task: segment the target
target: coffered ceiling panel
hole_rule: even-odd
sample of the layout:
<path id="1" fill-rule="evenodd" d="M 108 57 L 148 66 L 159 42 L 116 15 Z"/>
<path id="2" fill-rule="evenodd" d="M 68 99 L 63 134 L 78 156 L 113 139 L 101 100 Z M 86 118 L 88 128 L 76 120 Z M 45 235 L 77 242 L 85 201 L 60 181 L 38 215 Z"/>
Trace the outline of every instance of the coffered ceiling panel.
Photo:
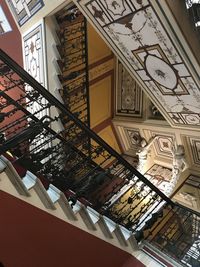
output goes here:
<path id="1" fill-rule="evenodd" d="M 153 162 L 166 167 L 172 168 L 173 159 L 171 151 L 172 144 L 183 145 L 185 150 L 185 155 L 187 163 L 190 169 L 194 169 L 198 171 L 200 167 L 199 161 L 200 155 L 200 137 L 190 136 L 191 131 L 187 130 L 179 129 L 174 129 L 169 126 L 159 124 L 143 122 L 134 122 L 122 119 L 116 118 L 113 121 L 115 128 L 120 140 L 121 144 L 123 144 L 124 150 L 125 153 L 131 156 L 135 156 L 140 144 L 138 142 L 139 138 L 137 137 L 140 136 L 145 139 L 148 143 L 153 137 L 157 136 L 153 143 L 152 147 L 150 147 L 148 160 L 153 160 Z"/>
<path id="2" fill-rule="evenodd" d="M 125 136 L 126 136 L 129 146 L 129 148 L 135 150 L 133 151 L 137 151 L 138 147 L 138 141 L 140 137 L 140 133 L 139 129 L 129 128 L 124 127 Z"/>
<path id="3" fill-rule="evenodd" d="M 200 136 L 198 135 L 199 136 L 182 135 L 182 137 L 184 141 L 185 142 L 187 147 L 188 153 L 189 154 L 191 155 L 190 160 L 192 161 L 191 164 L 195 165 L 192 167 L 200 168 Z"/>
<path id="4" fill-rule="evenodd" d="M 200 102 L 199 81 L 192 66 L 188 61 L 183 52 L 177 44 L 178 37 L 166 26 L 167 22 L 161 13 L 161 6 L 159 11 L 156 1 L 140 0 L 120 0 L 116 1 L 106 0 L 79 0 L 77 3 L 84 13 L 101 33 L 119 57 L 149 96 L 172 126 L 185 127 L 198 127 L 200 124 Z"/>
<path id="5" fill-rule="evenodd" d="M 126 116 L 133 117 L 142 117 L 142 116 L 143 102 L 142 104 L 143 96 L 142 90 L 141 88 L 137 83 L 130 75 L 128 71 L 124 68 L 122 64 L 118 61 L 117 64 L 117 73 L 116 78 L 117 76 L 116 87 L 116 115 Z"/>
<path id="6" fill-rule="evenodd" d="M 21 26 L 37 12 L 44 6 L 44 4 L 43 0 L 7 0 L 8 4 L 9 4 L 14 15 L 19 25 L 20 26 Z"/>
<path id="7" fill-rule="evenodd" d="M 151 137 L 156 136 L 158 136 L 154 144 L 155 150 L 157 156 L 168 157 L 172 158 L 171 148 L 172 146 L 175 142 L 176 141 L 175 136 L 174 134 L 166 132 L 163 132 L 155 130 L 156 131 L 149 131 Z"/>

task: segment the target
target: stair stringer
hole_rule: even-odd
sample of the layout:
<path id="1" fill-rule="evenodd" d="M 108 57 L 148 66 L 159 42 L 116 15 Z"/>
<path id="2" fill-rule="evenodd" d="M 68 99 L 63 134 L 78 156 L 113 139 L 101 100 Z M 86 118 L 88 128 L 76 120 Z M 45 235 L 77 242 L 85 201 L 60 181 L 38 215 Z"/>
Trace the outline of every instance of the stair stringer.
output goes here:
<path id="1" fill-rule="evenodd" d="M 0 190 L 10 194 L 19 199 L 28 203 L 64 221 L 105 241 L 131 254 L 139 248 L 135 246 L 133 250 L 130 240 L 134 238 L 132 233 L 127 239 L 123 234 L 123 230 L 120 225 L 113 222 L 113 228 L 109 229 L 109 224 L 111 224 L 111 220 L 101 215 L 90 207 L 87 207 L 78 201 L 74 208 L 72 209 L 65 196 L 61 191 L 52 185 L 46 190 L 38 178 L 28 171 L 26 175 L 22 180 L 19 176 L 12 165 L 13 164 L 2 156 L 0 156 Z"/>

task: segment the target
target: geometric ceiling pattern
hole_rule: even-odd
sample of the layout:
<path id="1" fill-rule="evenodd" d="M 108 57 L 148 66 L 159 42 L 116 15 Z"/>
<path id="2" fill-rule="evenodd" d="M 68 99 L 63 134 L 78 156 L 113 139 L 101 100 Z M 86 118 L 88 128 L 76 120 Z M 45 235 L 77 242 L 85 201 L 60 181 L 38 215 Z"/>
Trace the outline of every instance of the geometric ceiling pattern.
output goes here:
<path id="1" fill-rule="evenodd" d="M 118 135 L 120 142 L 123 148 L 124 154 L 135 157 L 139 147 L 138 142 L 140 136 L 144 138 L 148 143 L 153 137 L 157 136 L 150 150 L 148 157 L 149 160 L 160 165 L 172 168 L 173 157 L 172 152 L 172 145 L 175 144 L 183 145 L 185 149 L 185 157 L 190 169 L 190 173 L 196 174 L 200 169 L 200 136 L 193 136 L 188 134 L 194 134 L 194 131 L 187 130 L 183 129 L 175 129 L 169 126 L 158 123 L 149 123 L 149 121 L 144 121 L 141 123 L 140 121 L 132 120 L 127 121 L 120 117 L 115 117 L 113 121 L 114 126 Z"/>
<path id="2" fill-rule="evenodd" d="M 177 142 L 175 135 L 172 131 L 167 132 L 163 127 L 161 132 L 160 128 L 162 127 L 149 127 L 148 124 L 140 123 L 141 122 L 136 123 L 134 120 L 134 123 L 125 121 L 122 124 L 117 118 L 115 122 L 114 121 L 115 128 L 119 136 L 119 138 L 123 147 L 124 153 L 128 155 L 136 156 L 136 153 L 140 147 L 140 141 L 142 136 L 147 142 L 153 138 L 153 137 L 157 136 L 151 148 L 150 147 L 150 151 L 155 153 L 150 153 L 149 156 L 157 157 L 158 160 L 158 158 L 164 160 L 167 158 L 171 161 L 172 161 L 172 145 L 176 142 Z"/>
<path id="3" fill-rule="evenodd" d="M 116 88 L 116 92 L 115 115 L 130 118 L 138 118 L 142 120 L 165 120 L 155 105 L 149 100 L 148 96 L 144 94 L 141 88 L 133 77 L 129 73 L 119 60 L 116 60 Z"/>
<path id="4" fill-rule="evenodd" d="M 43 44 L 44 37 L 43 28 L 43 23 L 41 22 L 34 26 L 36 27 L 31 28 L 30 31 L 23 35 L 23 43 L 24 65 L 24 69 L 36 80 L 43 86 L 46 87 L 47 83 L 46 82 L 46 71 L 45 56 Z M 43 98 L 39 99 L 41 100 L 36 101 L 28 107 L 26 108 L 31 112 L 37 112 L 37 118 L 40 119 L 44 116 L 49 114 L 49 110 L 43 108 L 41 112 L 41 106 L 42 104 L 46 104 L 46 100 Z M 31 92 L 33 88 L 27 85 L 25 89 L 27 92 Z"/>
<path id="5" fill-rule="evenodd" d="M 200 168 L 200 136 L 183 135 L 182 136 L 182 137 L 187 145 L 187 146 L 189 150 L 189 152 L 191 156 L 191 162 L 192 160 L 191 164 L 195 166 L 194 167 Z"/>
<path id="6" fill-rule="evenodd" d="M 190 144 L 192 152 L 194 164 L 200 165 L 200 136 L 199 138 L 195 137 L 188 137 Z"/>
<path id="7" fill-rule="evenodd" d="M 157 138 L 155 142 L 154 141 L 154 145 L 156 152 L 157 156 L 165 157 L 169 157 L 172 158 L 172 151 L 171 153 L 172 146 L 175 142 L 175 135 L 171 133 L 157 131 L 157 130 L 155 131 L 149 131 L 150 134 L 153 138 L 153 136 L 157 136 Z"/>
<path id="8" fill-rule="evenodd" d="M 135 118 L 142 117 L 142 115 L 143 93 L 140 87 L 137 83 L 130 75 L 128 71 L 124 68 L 122 64 L 118 61 L 117 66 L 117 73 L 116 78 L 117 76 L 116 87 L 116 115 L 118 115 L 130 117 L 137 117 Z"/>
<path id="9" fill-rule="evenodd" d="M 138 149 L 138 141 L 140 137 L 140 133 L 139 129 L 124 127 L 124 131 L 126 138 L 128 142 L 128 149 L 131 149 L 135 151 L 135 153 Z"/>
<path id="10" fill-rule="evenodd" d="M 20 26 L 21 26 L 28 20 L 37 12 L 44 6 L 44 4 L 43 0 L 7 0 L 8 3 L 11 9 L 13 14 L 17 21 L 19 25 Z"/>
<path id="11" fill-rule="evenodd" d="M 92 22 L 95 27 L 97 28 L 112 47 L 114 51 L 119 57 L 149 96 L 172 126 L 191 127 L 195 128 L 200 126 L 200 89 L 199 82 L 190 68 L 192 67 L 186 60 L 180 52 L 178 47 L 165 27 L 154 8 L 153 1 L 143 0 L 120 0 L 116 1 L 106 0 L 79 0 L 77 3 L 81 9 Z"/>

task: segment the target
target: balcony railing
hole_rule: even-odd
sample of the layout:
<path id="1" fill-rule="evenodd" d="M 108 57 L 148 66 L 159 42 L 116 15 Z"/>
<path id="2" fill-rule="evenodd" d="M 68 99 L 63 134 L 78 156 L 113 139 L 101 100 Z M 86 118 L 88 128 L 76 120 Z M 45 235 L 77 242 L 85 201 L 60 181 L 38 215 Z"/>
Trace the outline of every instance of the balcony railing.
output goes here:
<path id="1" fill-rule="evenodd" d="M 63 87 L 60 89 L 60 93 L 67 108 L 74 114 L 83 122 L 90 126 L 90 117 L 89 94 L 89 87 L 88 64 L 88 50 L 87 27 L 87 21 L 75 5 L 68 8 L 66 7 L 60 11 L 55 15 L 59 28 L 59 30 L 57 31 L 61 46 L 57 47 L 61 58 L 58 62 L 61 70 L 61 75 L 58 76 Z"/>
<path id="2" fill-rule="evenodd" d="M 157 218 L 154 216 L 148 221 L 143 229 L 140 233 L 140 238 L 145 238 L 154 246 L 160 251 L 172 258 L 176 261 L 184 266 L 195 267 L 200 266 L 200 215 L 199 213 L 180 205 L 176 203 L 173 208 L 166 205 L 161 211 L 156 214 Z"/>
<path id="3" fill-rule="evenodd" d="M 185 266 L 199 266 L 200 256 L 199 246 L 200 242 L 200 214 L 174 203 L 161 192 L 114 150 L 89 128 L 86 124 L 82 122 L 61 103 L 1 50 L 0 51 L 0 141 L 0 153 L 9 158 L 21 176 L 25 176 L 26 170 L 33 172 L 43 183 L 47 187 L 50 182 L 63 191 L 73 204 L 78 199 L 86 203 L 107 217 L 133 231 L 138 242 L 146 239 L 160 250 Z M 38 119 L 37 114 L 47 108 L 51 110 L 55 106 L 58 110 L 58 115 L 53 117 L 47 116 Z M 58 131 L 53 130 L 61 123 L 65 124 L 65 128 L 61 127 Z M 88 137 L 91 141 L 90 153 L 88 151 Z M 69 194 L 70 190 L 74 191 L 73 195 Z M 35 106 L 35 110 L 27 108 Z"/>
<path id="4" fill-rule="evenodd" d="M 61 103 L 1 50 L 0 51 L 0 68 L 1 78 L 0 82 L 1 90 L 1 123 L 0 127 L 1 139 L 1 143 L 0 152 L 5 154 L 8 150 L 12 153 L 14 163 L 19 165 L 31 171 L 39 177 L 42 181 L 46 181 L 55 185 L 65 193 L 70 189 L 75 192 L 74 201 L 78 198 L 85 198 L 95 208 L 102 213 L 117 221 L 117 210 L 109 208 L 115 204 L 110 201 L 121 190 L 127 185 L 133 188 L 128 202 L 132 204 L 127 212 L 125 207 L 121 207 L 123 214 L 119 222 L 124 225 L 128 224 L 128 228 L 136 231 L 142 227 L 151 214 L 157 210 L 165 201 L 172 206 L 173 202 L 161 192 L 105 142 L 74 115 Z M 37 113 L 44 109 L 49 108 L 51 113 L 51 107 L 57 107 L 59 115 L 54 117 L 45 116 L 39 120 L 37 117 Z M 63 123 L 65 128 L 57 132 L 53 130 L 58 123 Z M 32 112 L 27 108 L 29 105 L 37 107 Z M 88 151 L 88 137 L 91 141 L 90 154 Z"/>

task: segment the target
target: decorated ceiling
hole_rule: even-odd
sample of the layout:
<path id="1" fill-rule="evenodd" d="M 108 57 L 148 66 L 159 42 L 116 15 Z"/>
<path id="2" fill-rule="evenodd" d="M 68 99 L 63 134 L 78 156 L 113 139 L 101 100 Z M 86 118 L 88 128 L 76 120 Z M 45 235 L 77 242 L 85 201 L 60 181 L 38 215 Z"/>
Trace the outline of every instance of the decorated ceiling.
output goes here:
<path id="1" fill-rule="evenodd" d="M 108 0 L 78 0 L 78 5 L 83 10 L 109 43 L 113 49 L 137 80 L 143 89 L 157 106 L 164 116 L 172 126 L 179 127 L 192 127 L 197 128 L 200 124 L 200 103 L 199 80 L 194 71 L 183 56 L 175 40 L 170 33 L 165 27 L 163 19 L 160 18 L 155 10 L 154 1 L 142 0 L 120 0 L 116 1 Z"/>
<path id="2" fill-rule="evenodd" d="M 19 26 L 21 26 L 28 20 L 44 6 L 43 0 L 7 0 L 8 5 L 9 4 L 14 16 L 15 16 L 17 23 L 18 21 Z"/>

